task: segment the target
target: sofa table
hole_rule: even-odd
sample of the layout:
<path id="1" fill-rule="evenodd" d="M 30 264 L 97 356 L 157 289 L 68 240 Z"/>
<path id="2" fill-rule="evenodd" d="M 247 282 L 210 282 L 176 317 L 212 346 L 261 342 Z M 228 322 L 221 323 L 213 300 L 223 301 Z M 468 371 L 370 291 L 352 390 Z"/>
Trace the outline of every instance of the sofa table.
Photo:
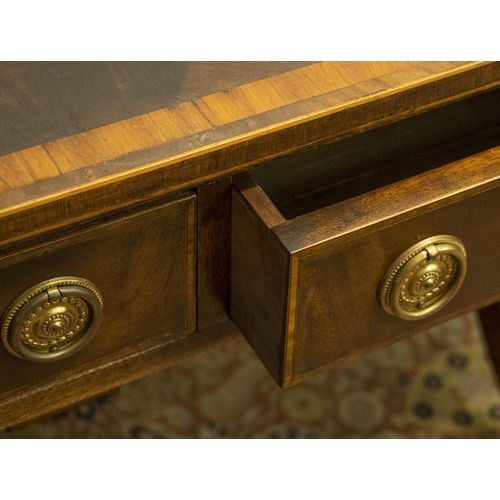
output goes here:
<path id="1" fill-rule="evenodd" d="M 0 354 L 0 427 L 10 426 L 75 403 L 244 335 L 277 382 L 285 388 L 325 370 L 469 311 L 479 310 L 494 364 L 500 369 L 499 306 L 500 288 L 500 62 L 473 62 L 31 63 L 0 63 L 0 305 L 2 336 Z"/>

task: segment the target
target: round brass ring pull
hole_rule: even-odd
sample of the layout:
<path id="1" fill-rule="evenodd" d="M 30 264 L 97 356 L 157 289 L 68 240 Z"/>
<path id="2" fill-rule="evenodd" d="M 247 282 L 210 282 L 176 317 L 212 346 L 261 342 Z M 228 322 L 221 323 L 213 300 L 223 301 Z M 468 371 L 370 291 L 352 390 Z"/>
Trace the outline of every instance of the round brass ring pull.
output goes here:
<path id="1" fill-rule="evenodd" d="M 101 321 L 103 304 L 101 293 L 93 283 L 82 278 L 72 277 L 61 277 L 42 282 L 31 288 L 16 299 L 5 313 L 2 326 L 2 341 L 6 349 L 15 356 L 34 362 L 48 362 L 64 358 L 74 353 L 86 345 L 96 332 Z"/>
<path id="2" fill-rule="evenodd" d="M 439 235 L 423 240 L 410 248 L 400 255 L 386 273 L 379 289 L 379 301 L 385 311 L 400 318 L 408 320 L 416 320 L 433 314 L 449 302 L 459 289 L 464 279 L 466 271 L 466 251 L 464 245 L 458 238 L 448 235 Z"/>

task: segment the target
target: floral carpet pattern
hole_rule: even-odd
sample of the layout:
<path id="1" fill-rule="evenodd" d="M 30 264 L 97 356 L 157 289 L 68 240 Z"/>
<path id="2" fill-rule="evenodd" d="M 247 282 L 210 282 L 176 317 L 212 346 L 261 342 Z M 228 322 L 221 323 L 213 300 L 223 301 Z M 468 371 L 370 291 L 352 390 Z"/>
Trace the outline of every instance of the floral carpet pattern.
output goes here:
<path id="1" fill-rule="evenodd" d="M 60 414 L 1 431 L 0 438 L 500 438 L 500 394 L 483 339 L 480 325 L 475 314 L 469 314 L 378 351 L 356 361 L 315 377 L 297 386 L 284 390 L 278 387 L 245 341 L 234 342 L 185 361 L 167 370 L 123 386 L 99 398 L 72 408 Z"/>

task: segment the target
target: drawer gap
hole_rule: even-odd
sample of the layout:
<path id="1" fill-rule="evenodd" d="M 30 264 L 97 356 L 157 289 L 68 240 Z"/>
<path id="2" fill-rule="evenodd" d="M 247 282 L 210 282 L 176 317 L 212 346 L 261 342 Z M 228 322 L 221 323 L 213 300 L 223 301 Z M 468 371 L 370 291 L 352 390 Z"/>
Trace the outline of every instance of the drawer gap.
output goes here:
<path id="1" fill-rule="evenodd" d="M 261 187 L 286 221 L 366 193 L 500 145 L 500 88 L 457 102 L 409 118 L 340 140 L 331 144 L 279 159 L 253 169 L 249 172 L 254 181 Z"/>

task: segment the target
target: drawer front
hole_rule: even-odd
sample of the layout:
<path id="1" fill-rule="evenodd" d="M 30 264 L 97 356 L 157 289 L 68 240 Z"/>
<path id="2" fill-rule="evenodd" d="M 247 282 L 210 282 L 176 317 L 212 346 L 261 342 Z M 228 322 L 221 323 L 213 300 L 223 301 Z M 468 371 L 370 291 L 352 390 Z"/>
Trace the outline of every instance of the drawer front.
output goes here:
<path id="1" fill-rule="evenodd" d="M 234 320 L 278 382 L 285 386 L 294 384 L 325 368 L 350 360 L 455 316 L 500 300 L 500 147 L 488 151 L 421 174 L 305 215 L 286 221 L 259 186 L 246 174 L 236 177 L 233 195 L 232 312 Z M 467 252 L 467 269 L 464 281 L 455 296 L 435 313 L 420 319 L 409 321 L 390 314 L 380 306 L 379 289 L 387 271 L 403 252 L 419 242 L 436 235 L 452 235 L 462 241 Z"/>
<path id="2" fill-rule="evenodd" d="M 0 394 L 56 376 L 63 378 L 65 372 L 98 360 L 104 364 L 110 356 L 119 356 L 121 352 L 129 354 L 156 342 L 185 335 L 195 330 L 195 284 L 194 280 L 195 260 L 195 194 L 188 193 L 166 199 L 149 206 L 116 214 L 94 224 L 71 229 L 71 234 L 58 233 L 50 236 L 49 241 L 18 253 L 9 255 L 0 260 L 0 311 L 4 312 L 29 289 L 40 283 L 62 277 L 82 278 L 95 285 L 102 297 L 103 307 L 100 325 L 91 340 L 79 350 L 64 358 L 46 362 L 29 361 L 15 356 L 2 345 L 0 349 Z M 40 323 L 39 328 L 63 328 L 65 313 L 60 317 L 55 313 Z M 58 288 L 63 295 L 71 289 L 64 285 Z"/>

